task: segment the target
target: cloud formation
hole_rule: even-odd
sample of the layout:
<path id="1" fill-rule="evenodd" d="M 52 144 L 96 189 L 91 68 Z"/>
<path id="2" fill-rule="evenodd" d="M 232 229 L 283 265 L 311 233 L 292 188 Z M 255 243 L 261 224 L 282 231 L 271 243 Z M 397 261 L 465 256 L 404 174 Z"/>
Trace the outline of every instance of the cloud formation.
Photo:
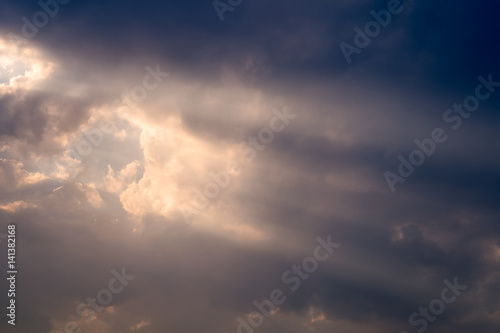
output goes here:
<path id="1" fill-rule="evenodd" d="M 430 137 L 432 129 L 443 125 L 443 112 L 473 93 L 479 76 L 500 81 L 499 50 L 494 47 L 498 25 L 496 3 L 402 1 L 403 10 L 348 64 L 339 44 L 354 40 L 355 28 L 373 19 L 370 12 L 387 9 L 387 1 L 292 2 L 255 0 L 241 3 L 221 21 L 211 2 L 166 2 L 72 1 L 60 6 L 56 15 L 25 43 L 10 39 L 8 33 L 23 34 L 23 16 L 31 19 L 41 6 L 7 0 L 0 15 L 0 233 L 5 233 L 9 224 L 17 225 L 19 277 L 17 332 L 64 333 L 68 322 L 75 322 L 83 332 L 208 332 L 238 332 L 238 318 L 247 318 L 276 288 L 283 288 L 282 273 L 312 255 L 318 236 L 343 245 L 278 305 L 259 327 L 240 328 L 241 332 L 375 333 L 417 331 L 421 325 L 412 325 L 408 317 L 441 296 L 445 279 L 458 281 L 469 287 L 424 330 L 447 333 L 497 332 L 500 325 L 498 290 L 500 281 L 498 122 L 499 95 L 493 93 L 445 142 L 392 194 L 383 173 L 398 166 L 398 156 L 416 149 L 414 141 Z M 124 268 L 136 279 L 90 320 L 76 311 L 78 305 L 108 286 L 111 270 Z M 228 168 L 228 161 L 239 161 L 241 168 L 187 224 L 182 212 L 217 175 Z M 298 116 L 263 146 L 259 135 L 279 109 Z M 147 67 L 169 73 L 150 90 Z M 2 331 L 14 330 L 4 319 L 0 324 Z M 257 154 L 248 160 L 250 144 Z M 6 253 L 7 242 L 0 242 L 1 253 Z M 1 280 L 0 289 L 6 291 L 7 281 Z"/>

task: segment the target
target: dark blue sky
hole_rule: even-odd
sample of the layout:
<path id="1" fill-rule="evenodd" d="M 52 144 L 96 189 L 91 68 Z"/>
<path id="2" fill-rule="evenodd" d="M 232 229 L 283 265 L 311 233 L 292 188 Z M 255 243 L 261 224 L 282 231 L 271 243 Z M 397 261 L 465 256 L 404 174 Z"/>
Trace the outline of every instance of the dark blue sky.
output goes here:
<path id="1" fill-rule="evenodd" d="M 76 322 L 83 332 L 200 333 L 237 332 L 240 317 L 248 321 L 256 300 L 269 299 L 272 289 L 287 290 L 285 302 L 253 331 L 265 333 L 390 332 L 495 333 L 500 329 L 499 157 L 500 87 L 499 5 L 495 2 L 413 1 L 275 1 L 253 0 L 218 2 L 233 9 L 224 12 L 222 22 L 212 1 L 69 1 L 66 5 L 50 1 L 48 16 L 37 1 L 2 1 L 0 9 L 0 234 L 13 222 L 19 227 L 20 266 L 17 328 L 0 321 L 1 332 L 60 333 L 68 322 Z M 124 267 L 137 278 L 88 322 L 74 311 L 78 305 L 107 286 L 112 270 Z M 282 278 L 284 272 L 313 254 L 318 238 L 330 236 L 340 247 L 291 293 Z M 411 325 L 409 318 L 434 299 L 441 299 L 442 289 L 455 278 L 469 287 L 432 322 Z M 400 8 L 375 32 L 365 31 L 375 12 L 385 16 L 393 6 Z M 228 185 L 215 175 L 225 174 L 229 160 L 241 163 L 243 172 L 232 174 Z M 286 110 L 292 115 L 278 131 L 270 124 Z M 207 201 L 186 224 L 186 208 Z M 205 189 L 210 182 L 222 188 L 212 198 Z M 341 43 L 356 50 L 346 60 Z M 113 123 L 110 131 L 103 130 L 103 120 Z M 432 139 L 436 128 L 446 140 Z M 26 41 L 16 44 L 12 33 Z"/>

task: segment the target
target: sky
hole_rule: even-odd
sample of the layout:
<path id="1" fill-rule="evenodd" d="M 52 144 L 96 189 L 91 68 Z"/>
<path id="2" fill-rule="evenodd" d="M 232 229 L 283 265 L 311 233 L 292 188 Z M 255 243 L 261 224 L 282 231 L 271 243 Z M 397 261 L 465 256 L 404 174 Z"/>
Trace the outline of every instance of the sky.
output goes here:
<path id="1" fill-rule="evenodd" d="M 497 333 L 500 327 L 499 126 L 500 88 L 499 5 L 492 1 L 367 0 L 297 1 L 293 0 L 121 1 L 70 0 L 6 1 L 0 3 L 0 276 L 1 332 L 29 333 L 255 333 L 414 333 Z M 8 273 L 8 249 L 15 229 L 15 275 Z"/>

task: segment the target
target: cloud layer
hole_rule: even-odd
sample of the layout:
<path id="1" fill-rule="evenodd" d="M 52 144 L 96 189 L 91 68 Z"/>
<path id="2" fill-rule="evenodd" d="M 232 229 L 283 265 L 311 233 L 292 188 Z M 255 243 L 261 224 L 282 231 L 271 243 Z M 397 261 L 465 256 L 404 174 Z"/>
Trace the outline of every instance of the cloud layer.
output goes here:
<path id="1" fill-rule="evenodd" d="M 23 17 L 32 22 L 41 5 L 7 1 L 0 12 L 0 233 L 6 233 L 8 224 L 16 224 L 19 273 L 17 332 L 61 333 L 74 324 L 84 332 L 207 332 L 246 332 L 238 318 L 256 320 L 254 301 L 264 302 L 276 288 L 285 291 L 286 298 L 259 327 L 246 326 L 257 332 L 353 333 L 415 332 L 424 324 L 410 325 L 409 317 L 441 296 L 445 279 L 469 286 L 425 330 L 429 332 L 498 332 L 500 317 L 498 295 L 500 280 L 498 137 L 500 91 L 495 91 L 453 132 L 443 120 L 443 113 L 474 93 L 480 75 L 500 82 L 499 51 L 496 47 L 497 4 L 413 1 L 401 3 L 404 8 L 348 65 L 338 44 L 353 43 L 358 28 L 373 19 L 369 12 L 387 9 L 387 1 L 322 2 L 256 1 L 243 2 L 225 15 L 222 23 L 211 2 L 72 1 L 57 5 L 58 11 L 31 39 L 23 35 Z M 445 128 L 449 138 L 392 193 L 383 174 L 388 170 L 397 174 L 399 154 L 407 157 L 416 147 L 414 140 L 429 139 L 434 128 Z M 313 254 L 319 238 L 329 237 L 341 246 L 292 291 L 282 274 Z M 136 278 L 101 311 L 77 313 L 78 305 L 96 297 L 122 267 Z M 271 119 L 284 110 L 296 116 L 280 131 L 272 130 Z M 156 82 L 148 68 L 170 73 Z M 211 183 L 219 189 L 213 196 L 206 186 Z M 186 221 L 186 207 L 197 208 Z M 213 175 L 229 175 L 227 184 Z M 8 290 L 6 279 L 1 279 L 0 290 Z M 14 330 L 3 319 L 2 330 Z M 7 253 L 7 242 L 1 242 L 2 253 Z M 12 40 L 12 32 L 27 41 Z"/>

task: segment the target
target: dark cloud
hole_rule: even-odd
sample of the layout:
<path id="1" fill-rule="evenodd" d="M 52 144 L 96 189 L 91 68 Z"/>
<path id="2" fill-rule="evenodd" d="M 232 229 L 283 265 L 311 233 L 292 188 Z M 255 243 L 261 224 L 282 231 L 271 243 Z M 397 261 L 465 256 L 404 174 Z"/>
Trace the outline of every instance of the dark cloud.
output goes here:
<path id="1" fill-rule="evenodd" d="M 492 2 L 474 3 L 404 1 L 404 10 L 348 64 L 339 47 L 341 41 L 353 43 L 355 26 L 363 27 L 372 18 L 369 11 L 386 9 L 387 1 L 338 1 L 332 2 L 244 1 L 220 21 L 211 1 L 72 1 L 59 7 L 59 11 L 22 49 L 38 51 L 35 63 L 54 63 L 54 69 L 40 80 L 27 75 L 8 86 L 9 79 L 22 74 L 18 64 L 3 60 L 1 66 L 13 67 L 1 75 L 0 102 L 0 233 L 11 223 L 18 225 L 19 305 L 17 332 L 61 332 L 68 321 L 77 321 L 85 332 L 236 332 L 237 317 L 248 318 L 254 300 L 264 301 L 276 287 L 286 291 L 287 300 L 256 332 L 358 332 L 414 331 L 407 318 L 441 294 L 444 279 L 457 279 L 470 287 L 428 327 L 427 332 L 497 332 L 500 325 L 498 295 L 500 250 L 498 220 L 498 91 L 494 94 L 454 132 L 442 119 L 445 111 L 474 93 L 479 75 L 500 81 L 496 41 L 498 5 Z M 212 172 L 219 172 L 234 155 L 238 145 L 268 125 L 273 109 L 285 106 L 297 117 L 248 163 L 190 224 L 186 224 L 176 208 L 187 200 L 192 189 L 203 189 Z M 385 171 L 397 172 L 399 155 L 406 157 L 416 148 L 414 140 L 429 138 L 434 128 L 444 128 L 449 138 L 392 193 L 383 176 Z M 343 245 L 292 293 L 282 279 L 283 272 L 313 254 L 316 238 L 329 236 Z M 91 323 L 83 323 L 75 312 L 77 305 L 107 287 L 113 269 L 123 269 L 136 277 Z M 5 40 L 9 31 L 22 36 L 23 15 L 31 19 L 40 8 L 37 3 L 7 1 L 0 7 L 0 29 Z M 98 129 L 101 118 L 113 119 L 114 127 L 75 168 L 66 166 L 64 154 L 87 138 L 85 132 Z M 158 66 L 172 75 L 134 106 L 117 108 L 112 104 L 143 84 L 147 66 Z M 13 330 L 2 320 L 2 330 Z"/>

